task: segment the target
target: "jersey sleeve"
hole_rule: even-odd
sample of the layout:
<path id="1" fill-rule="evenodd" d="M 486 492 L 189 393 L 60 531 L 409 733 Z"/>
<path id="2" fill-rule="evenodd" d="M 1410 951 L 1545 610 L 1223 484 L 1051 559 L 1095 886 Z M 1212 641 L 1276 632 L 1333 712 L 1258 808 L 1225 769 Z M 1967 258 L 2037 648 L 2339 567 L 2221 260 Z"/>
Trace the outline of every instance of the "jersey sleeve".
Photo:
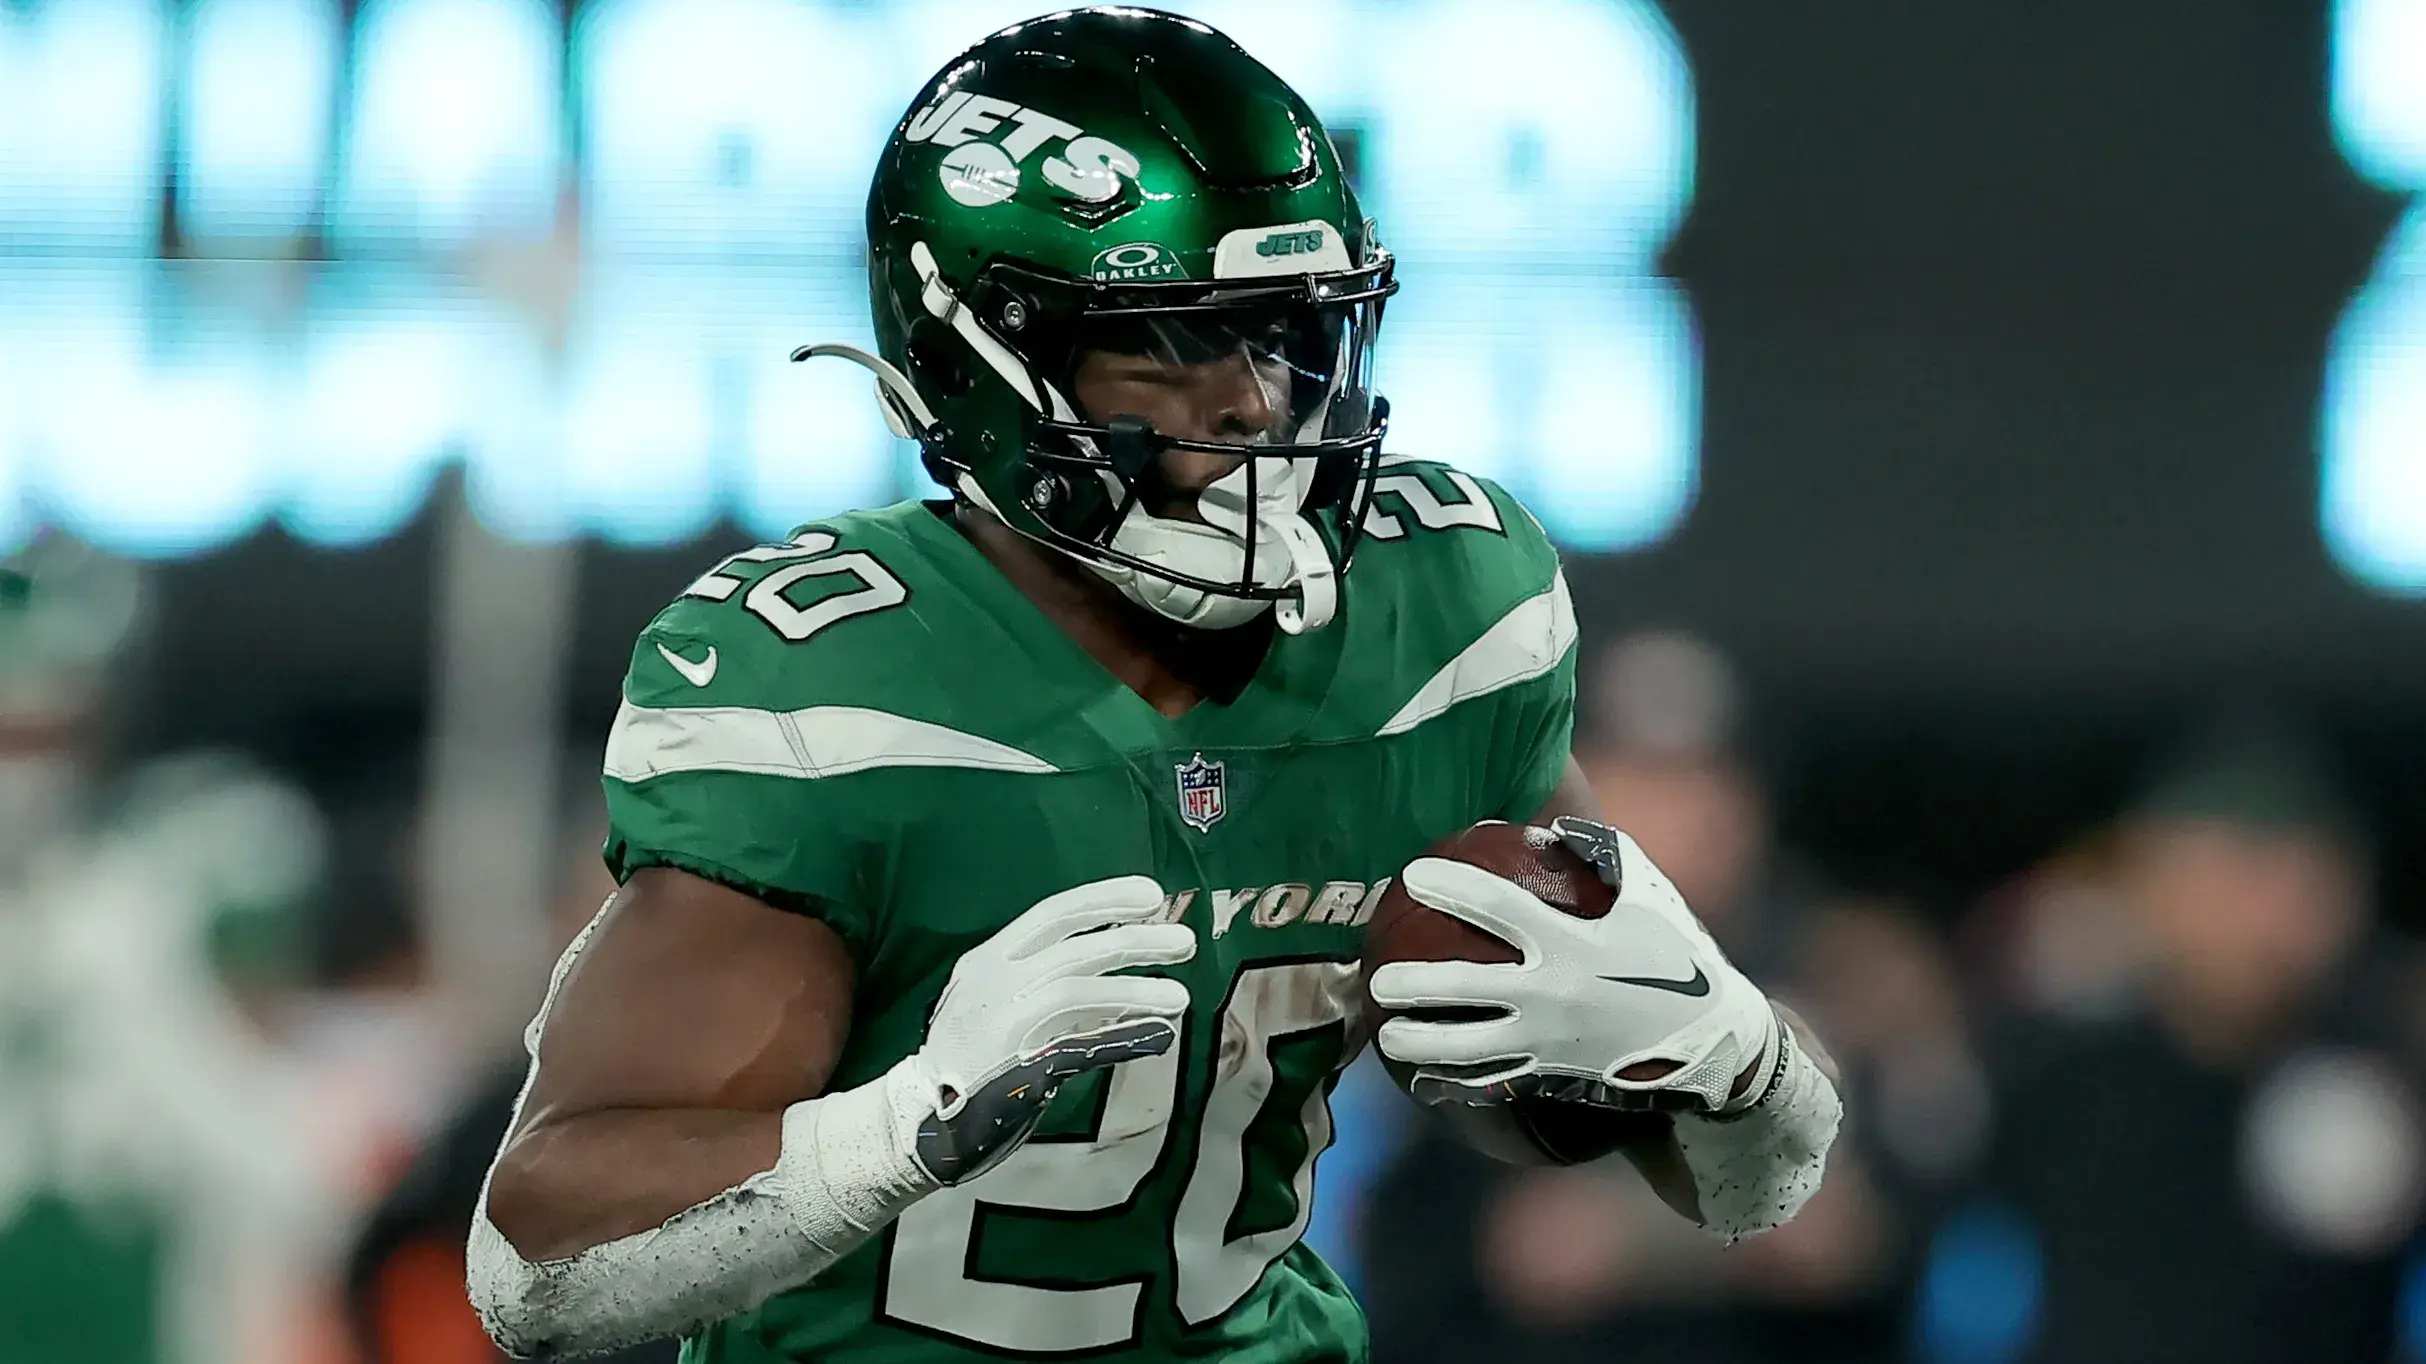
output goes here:
<path id="1" fill-rule="evenodd" d="M 644 867 L 661 866 L 682 870 L 826 922 L 863 959 L 874 933 L 870 853 L 877 837 L 863 799 L 848 780 L 821 780 L 805 756 L 798 709 L 787 706 L 772 675 L 781 664 L 780 641 L 754 639 L 729 604 L 685 599 L 662 613 L 637 641 L 606 750 L 603 775 L 608 817 L 607 865 L 620 882 Z"/>
<path id="2" fill-rule="evenodd" d="M 1502 620 L 1509 625 L 1523 622 L 1523 645 L 1530 656 L 1557 660 L 1549 670 L 1511 686 L 1501 696 L 1490 759 L 1486 762 L 1486 789 L 1493 803 L 1488 817 L 1523 823 L 1538 815 L 1564 777 L 1572 749 L 1577 682 L 1578 628 L 1558 552 L 1538 523 L 1513 497 L 1494 485 L 1485 484 L 1502 509 L 1517 573 L 1532 593 Z"/>
<path id="3" fill-rule="evenodd" d="M 1385 458 L 1359 559 L 1350 580 L 1353 629 L 1365 629 L 1364 650 L 1352 656 L 1371 671 L 1339 697 L 1344 708 L 1370 694 L 1379 735 L 1422 734 L 1427 780 L 1456 795 L 1441 811 L 1444 819 L 1526 821 L 1538 814 L 1565 774 L 1575 721 L 1577 623 L 1556 546 L 1520 501 L 1492 481 L 1432 460 Z"/>

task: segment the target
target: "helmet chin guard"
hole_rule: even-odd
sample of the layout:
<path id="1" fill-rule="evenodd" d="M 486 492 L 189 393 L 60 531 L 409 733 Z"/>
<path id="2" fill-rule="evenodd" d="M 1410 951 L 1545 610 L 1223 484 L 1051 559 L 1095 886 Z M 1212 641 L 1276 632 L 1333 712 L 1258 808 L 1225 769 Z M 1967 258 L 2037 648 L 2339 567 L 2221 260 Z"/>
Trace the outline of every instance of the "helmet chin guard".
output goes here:
<path id="1" fill-rule="evenodd" d="M 1082 560 L 1134 602 L 1180 624 L 1207 629 L 1230 629 L 1257 619 L 1268 606 L 1281 630 L 1294 635 L 1322 628 L 1336 615 L 1338 571 L 1329 549 L 1300 511 L 1305 491 L 1294 460 L 1256 456 L 1207 487 L 1196 499 L 1203 523 L 1152 515 L 1139 505 L 1131 508 L 1111 538 L 1110 547 L 1150 567 L 1139 568 L 1093 559 Z M 1288 591 L 1280 596 L 1240 596 L 1194 587 L 1184 580 L 1248 582 L 1258 589 Z M 1251 486 L 1260 495 L 1248 501 Z"/>

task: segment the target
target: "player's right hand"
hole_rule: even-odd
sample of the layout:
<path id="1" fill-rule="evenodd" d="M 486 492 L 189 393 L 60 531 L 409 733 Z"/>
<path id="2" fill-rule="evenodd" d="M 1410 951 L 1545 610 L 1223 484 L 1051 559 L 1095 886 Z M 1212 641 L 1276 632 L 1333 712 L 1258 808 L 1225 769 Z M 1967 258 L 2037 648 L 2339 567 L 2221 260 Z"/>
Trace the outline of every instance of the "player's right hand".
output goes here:
<path id="1" fill-rule="evenodd" d="M 935 1096 L 935 1112 L 919 1128 L 915 1145 L 918 1161 L 943 1185 L 960 1183 L 990 1169 L 1029 1135 L 1060 1083 L 1077 1074 L 1164 1052 L 1175 1043 L 1190 996 L 1179 980 L 1110 974 L 1128 968 L 1177 964 L 1195 955 L 1196 934 L 1183 924 L 1153 922 L 1165 902 L 1162 888 L 1150 878 L 1134 874 L 1081 885 L 1046 898 L 960 958 L 935 1008 L 923 1046 L 908 1061 Z"/>

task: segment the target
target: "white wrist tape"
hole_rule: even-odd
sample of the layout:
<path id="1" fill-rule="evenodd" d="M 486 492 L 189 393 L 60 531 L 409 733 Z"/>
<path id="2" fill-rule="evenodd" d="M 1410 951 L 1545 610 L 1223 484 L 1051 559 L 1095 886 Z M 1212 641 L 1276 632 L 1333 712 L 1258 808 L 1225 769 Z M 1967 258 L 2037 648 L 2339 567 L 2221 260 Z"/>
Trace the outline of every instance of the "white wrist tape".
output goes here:
<path id="1" fill-rule="evenodd" d="M 1729 1243 L 1788 1222 L 1821 1186 L 1827 1156 L 1841 1125 L 1843 1107 L 1834 1085 L 1784 1026 L 1779 1027 L 1784 1067 L 1766 1099 L 1743 1113 L 1724 1117 L 1679 1116 L 1674 1125 L 1676 1139 L 1695 1184 L 1704 1227 Z"/>
<path id="2" fill-rule="evenodd" d="M 524 1259 L 488 1219 L 485 1189 L 472 1226 L 467 1259 L 469 1294 L 493 1340 L 511 1355 L 548 1358 L 609 1350 L 681 1333 L 752 1308 L 774 1294 L 808 1281 L 865 1241 L 936 1185 L 910 1155 L 906 1137 L 932 1109 L 920 1103 L 917 1084 L 898 1069 L 864 1086 L 792 1105 L 783 1115 L 780 1153 L 774 1167 L 687 1209 L 651 1230 L 592 1247 L 568 1258 L 535 1264 Z"/>

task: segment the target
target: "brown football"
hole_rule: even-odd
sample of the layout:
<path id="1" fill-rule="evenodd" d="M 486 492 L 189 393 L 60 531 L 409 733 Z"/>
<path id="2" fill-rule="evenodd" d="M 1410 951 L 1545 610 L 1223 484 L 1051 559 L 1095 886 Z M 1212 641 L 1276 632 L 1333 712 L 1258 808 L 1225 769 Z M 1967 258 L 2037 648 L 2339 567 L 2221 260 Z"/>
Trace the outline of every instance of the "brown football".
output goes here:
<path id="1" fill-rule="evenodd" d="M 1657 1141 L 1669 1130 L 1666 1117 L 1543 1100 L 1522 1100 L 1509 1105 L 1480 1108 L 1444 1104 L 1437 1109 L 1469 1144 L 1494 1157 L 1518 1163 L 1572 1164 L 1597 1159 L 1625 1145 Z M 1436 843 L 1424 854 L 1467 862 L 1515 882 L 1549 905 L 1584 919 L 1608 914 L 1616 896 L 1585 860 L 1569 850 L 1546 828 L 1486 821 Z M 1361 954 L 1365 973 L 1393 961 L 1442 961 L 1515 962 L 1521 958 L 1513 944 L 1414 900 L 1396 880 L 1382 896 L 1367 927 Z M 1381 1008 L 1367 992 L 1362 1000 L 1368 1037 L 1394 1012 Z M 1383 1056 L 1384 1066 L 1403 1089 L 1413 1080 L 1410 1070 Z M 1412 1011 L 1413 1016 L 1456 1017 L 1456 1011 Z"/>

